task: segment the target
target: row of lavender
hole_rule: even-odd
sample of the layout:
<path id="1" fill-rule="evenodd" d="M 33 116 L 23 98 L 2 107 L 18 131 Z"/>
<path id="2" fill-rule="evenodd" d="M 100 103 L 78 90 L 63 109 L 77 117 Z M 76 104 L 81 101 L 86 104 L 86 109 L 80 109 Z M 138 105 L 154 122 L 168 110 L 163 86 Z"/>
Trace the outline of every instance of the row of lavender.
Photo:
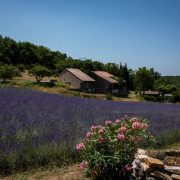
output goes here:
<path id="1" fill-rule="evenodd" d="M 0 156 L 0 161 L 8 154 L 15 151 L 19 151 L 27 144 L 28 140 L 31 140 L 33 146 L 36 147 L 48 144 L 50 143 L 59 145 L 64 144 L 75 145 L 82 138 L 83 138 L 86 132 L 90 127 L 92 125 L 102 124 L 106 120 L 114 120 L 125 115 L 134 116 L 140 116 L 148 119 L 150 126 L 150 130 L 153 134 L 157 134 L 163 131 L 168 131 L 174 129 L 180 129 L 180 104 L 164 104 L 156 103 L 134 102 L 119 102 L 91 99 L 50 94 L 31 90 L 16 88 L 1 88 L 0 91 L 0 153 L 3 157 Z"/>

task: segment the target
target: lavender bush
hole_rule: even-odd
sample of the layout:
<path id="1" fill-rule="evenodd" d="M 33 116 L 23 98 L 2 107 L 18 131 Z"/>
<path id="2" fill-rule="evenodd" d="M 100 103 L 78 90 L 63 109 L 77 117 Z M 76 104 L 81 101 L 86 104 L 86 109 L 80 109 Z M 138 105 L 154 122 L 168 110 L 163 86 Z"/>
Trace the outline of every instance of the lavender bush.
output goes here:
<path id="1" fill-rule="evenodd" d="M 36 164 L 41 164 L 43 165 L 49 163 L 50 156 L 53 160 L 58 158 L 52 154 L 55 152 L 59 152 L 59 148 L 64 150 L 60 154 L 56 153 L 58 157 L 61 157 L 59 163 L 62 164 L 67 154 L 65 153 L 67 148 L 72 149 L 72 147 L 82 139 L 89 128 L 93 125 L 103 124 L 104 121 L 109 119 L 114 120 L 127 114 L 130 116 L 136 116 L 148 119 L 151 133 L 156 135 L 164 131 L 169 131 L 175 129 L 180 129 L 180 104 L 165 104 L 141 102 L 118 102 L 102 100 L 90 99 L 50 94 L 26 89 L 16 88 L 0 88 L 0 170 L 4 171 L 9 168 L 9 161 L 12 165 L 12 169 L 16 167 L 27 167 Z M 21 162 L 25 161 L 25 165 Z"/>

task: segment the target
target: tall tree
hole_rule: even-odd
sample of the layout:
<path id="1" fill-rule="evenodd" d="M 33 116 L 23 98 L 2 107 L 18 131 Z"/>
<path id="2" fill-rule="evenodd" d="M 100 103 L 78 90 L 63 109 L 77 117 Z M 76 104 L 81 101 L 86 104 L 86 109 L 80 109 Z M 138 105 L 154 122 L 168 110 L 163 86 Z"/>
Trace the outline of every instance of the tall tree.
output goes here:
<path id="1" fill-rule="evenodd" d="M 150 90 L 148 89 L 153 89 L 155 80 L 155 73 L 157 72 L 153 72 L 155 71 L 151 69 L 147 69 L 146 67 L 142 67 L 140 68 L 136 71 L 135 78 L 136 89 L 137 89 L 141 91 Z"/>
<path id="2" fill-rule="evenodd" d="M 118 64 L 112 63 L 108 63 L 106 64 L 105 65 L 105 70 L 110 73 L 118 77 L 119 75 L 119 68 Z"/>

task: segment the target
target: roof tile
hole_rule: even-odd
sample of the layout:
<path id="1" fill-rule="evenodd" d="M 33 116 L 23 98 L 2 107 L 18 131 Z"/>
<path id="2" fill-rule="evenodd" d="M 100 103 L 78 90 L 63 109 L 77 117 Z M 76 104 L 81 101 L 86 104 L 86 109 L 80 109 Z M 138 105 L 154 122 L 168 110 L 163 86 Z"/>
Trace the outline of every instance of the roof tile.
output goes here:
<path id="1" fill-rule="evenodd" d="M 67 70 L 73 74 L 81 80 L 84 81 L 96 81 L 93 79 L 83 72 L 81 70 L 72 68 L 67 68 Z"/>

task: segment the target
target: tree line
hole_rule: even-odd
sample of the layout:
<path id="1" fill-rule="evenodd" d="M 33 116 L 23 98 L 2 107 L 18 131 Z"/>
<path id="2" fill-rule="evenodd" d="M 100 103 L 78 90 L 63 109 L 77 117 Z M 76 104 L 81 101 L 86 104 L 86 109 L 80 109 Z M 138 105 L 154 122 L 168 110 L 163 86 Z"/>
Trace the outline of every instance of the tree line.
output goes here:
<path id="1" fill-rule="evenodd" d="M 127 64 L 123 65 L 121 64 L 109 63 L 105 64 L 99 61 L 94 61 L 90 59 L 83 60 L 79 59 L 73 59 L 72 57 L 68 57 L 65 53 L 62 53 L 58 51 L 53 51 L 46 47 L 42 46 L 38 46 L 33 44 L 29 42 L 17 42 L 14 40 L 8 37 L 4 37 L 0 35 L 0 65 L 4 65 L 5 64 L 22 67 L 23 65 L 26 69 L 30 69 L 37 65 L 39 70 L 40 65 L 49 69 L 53 72 L 62 72 L 64 69 L 69 68 L 77 68 L 88 74 L 92 71 L 101 70 L 106 71 L 118 77 L 121 77 L 124 81 L 125 79 L 128 89 L 133 89 L 133 71 L 127 67 Z"/>
<path id="2" fill-rule="evenodd" d="M 24 69 L 28 69 L 31 73 L 35 75 L 37 82 L 40 82 L 44 76 L 49 76 L 58 72 L 62 72 L 65 68 L 77 68 L 88 74 L 92 71 L 100 70 L 109 72 L 110 73 L 117 77 L 120 83 L 124 82 L 128 90 L 134 90 L 137 92 L 143 92 L 147 90 L 155 90 L 161 92 L 162 94 L 169 93 L 179 93 L 179 89 L 173 84 L 168 83 L 167 81 L 162 78 L 160 73 L 156 71 L 152 68 L 141 67 L 134 71 L 125 64 L 124 65 L 119 62 L 119 64 L 113 63 L 110 62 L 106 64 L 96 60 L 86 59 L 85 60 L 77 59 L 67 56 L 67 54 L 57 51 L 53 51 L 46 47 L 33 44 L 29 42 L 18 42 L 8 37 L 4 37 L 0 35 L 0 79 L 1 77 L 5 82 L 6 78 L 10 78 L 14 75 L 12 74 L 13 67 L 17 67 L 21 70 Z"/>

